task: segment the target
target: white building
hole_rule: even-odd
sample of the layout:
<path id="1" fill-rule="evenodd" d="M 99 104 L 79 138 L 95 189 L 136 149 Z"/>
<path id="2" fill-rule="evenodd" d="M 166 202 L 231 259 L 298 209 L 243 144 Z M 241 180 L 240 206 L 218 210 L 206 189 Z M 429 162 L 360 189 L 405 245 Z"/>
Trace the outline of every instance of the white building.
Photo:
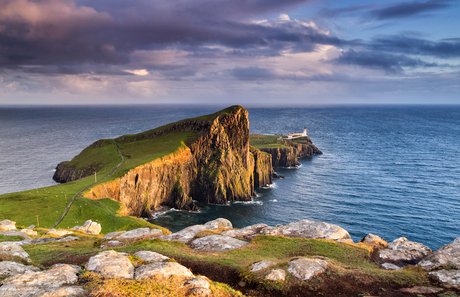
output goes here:
<path id="1" fill-rule="evenodd" d="M 287 136 L 288 139 L 296 138 L 300 137 L 307 136 L 307 131 L 306 127 L 305 127 L 303 132 L 301 133 L 289 133 Z"/>

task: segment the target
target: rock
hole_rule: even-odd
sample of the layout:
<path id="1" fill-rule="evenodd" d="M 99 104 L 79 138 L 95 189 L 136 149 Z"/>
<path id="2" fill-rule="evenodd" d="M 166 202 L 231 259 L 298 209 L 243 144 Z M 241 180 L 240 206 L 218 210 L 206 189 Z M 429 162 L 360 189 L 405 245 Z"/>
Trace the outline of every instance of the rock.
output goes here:
<path id="1" fill-rule="evenodd" d="M 384 263 L 380 265 L 381 267 L 382 268 L 388 270 L 399 270 L 402 268 L 394 264 L 390 263 Z"/>
<path id="2" fill-rule="evenodd" d="M 211 235 L 207 236 L 193 240 L 190 244 L 190 247 L 195 250 L 205 252 L 222 252 L 239 248 L 248 245 L 248 242 L 232 238 L 232 237 L 217 235 Z"/>
<path id="3" fill-rule="evenodd" d="M 408 288 L 403 288 L 398 291 L 400 291 L 405 293 L 416 294 L 435 294 L 440 292 L 443 291 L 443 288 L 433 287 L 428 287 L 418 286 L 414 286 L 416 287 Z"/>
<path id="4" fill-rule="evenodd" d="M 306 220 L 301 220 L 301 221 L 290 223 L 284 226 L 280 225 L 272 229 L 266 229 L 262 230 L 262 234 L 278 236 L 282 236 L 296 238 L 300 238 L 323 239 L 330 240 L 351 239 L 349 233 L 344 229 L 336 225 L 329 224 L 324 222 L 317 222 Z"/>
<path id="5" fill-rule="evenodd" d="M 145 262 L 161 262 L 166 260 L 169 259 L 169 258 L 158 253 L 150 251 L 139 251 L 134 254 L 134 255 L 138 257 Z"/>
<path id="6" fill-rule="evenodd" d="M 70 296 L 74 297 L 83 296 L 85 292 L 85 291 L 82 287 L 76 286 L 70 286 L 68 287 L 63 287 L 48 291 L 42 294 L 41 297 L 63 297 Z M 38 295 L 33 295 L 36 296 Z"/>
<path id="7" fill-rule="evenodd" d="M 72 231 L 64 230 L 49 229 L 49 230 L 46 234 L 46 235 L 55 236 L 61 237 L 66 235 L 73 234 L 73 232 Z"/>
<path id="8" fill-rule="evenodd" d="M 103 249 L 105 249 L 106 248 L 118 246 L 122 244 L 120 241 L 114 240 L 110 240 L 112 241 L 108 241 L 103 244 L 98 248 Z"/>
<path id="9" fill-rule="evenodd" d="M 81 272 L 81 267 L 76 265 L 70 264 L 55 264 L 51 266 L 50 269 L 58 268 L 59 267 L 68 266 L 74 269 L 74 272 L 77 274 Z"/>
<path id="10" fill-rule="evenodd" d="M 75 293 L 74 295 L 82 295 L 84 290 L 73 287 L 74 289 L 67 290 L 61 286 L 76 284 L 78 278 L 74 268 L 68 265 L 62 265 L 42 272 L 36 272 L 13 276 L 8 278 L 3 281 L 3 285 L 0 288 L 0 296 L 71 296 L 70 294 L 65 295 L 66 290 L 68 293 L 71 291 Z"/>
<path id="11" fill-rule="evenodd" d="M 24 229 L 20 230 L 20 231 L 25 233 L 30 236 L 37 236 L 39 235 L 38 232 L 28 228 Z"/>
<path id="12" fill-rule="evenodd" d="M 252 267 L 251 272 L 254 272 L 265 269 L 271 266 L 276 265 L 276 263 L 271 261 L 266 261 L 265 260 L 252 264 Z"/>
<path id="13" fill-rule="evenodd" d="M 101 231 L 101 225 L 98 223 L 91 221 L 93 220 L 88 220 L 82 225 L 84 226 L 76 226 L 73 228 L 72 229 L 76 230 L 90 234 L 99 234 Z"/>
<path id="14" fill-rule="evenodd" d="M 135 279 L 144 279 L 153 276 L 157 276 L 161 278 L 168 278 L 174 276 L 185 278 L 193 278 L 194 276 L 190 270 L 183 266 L 177 263 L 173 262 L 155 262 L 155 263 L 144 265 L 137 268 L 135 272 Z"/>
<path id="15" fill-rule="evenodd" d="M 314 276 L 324 272 L 328 266 L 327 262 L 323 260 L 317 259 L 303 258 L 291 261 L 287 264 L 289 265 L 287 270 L 294 276 L 299 279 L 303 280 L 307 280 Z"/>
<path id="16" fill-rule="evenodd" d="M 451 268 L 460 269 L 460 238 L 457 238 L 454 242 L 446 245 L 442 247 L 437 251 L 427 257 L 421 261 L 418 265 L 424 269 L 428 270 L 432 270 L 443 267 L 447 268 L 447 267 Z"/>
<path id="17" fill-rule="evenodd" d="M 420 243 L 408 241 L 405 237 L 401 237 L 388 244 L 387 248 L 379 251 L 379 256 L 381 259 L 399 262 L 413 263 L 419 260 L 432 253 L 432 250 L 426 246 Z"/>
<path id="18" fill-rule="evenodd" d="M 382 246 L 387 247 L 388 243 L 380 237 L 376 235 L 370 234 L 366 235 L 360 242 L 369 244 L 374 245 L 378 245 Z"/>
<path id="19" fill-rule="evenodd" d="M 6 276 L 4 275 L 13 276 L 26 273 L 31 273 L 40 271 L 40 269 L 39 268 L 34 266 L 21 264 L 16 262 L 8 261 L 4 261 L 0 262 L 0 276 Z"/>
<path id="20" fill-rule="evenodd" d="M 232 228 L 232 224 L 229 220 L 222 218 L 218 218 L 218 219 L 208 222 L 203 225 L 198 225 L 190 226 L 179 231 L 165 236 L 161 236 L 160 239 L 170 241 L 179 241 L 185 243 L 190 243 L 198 232 L 206 230 L 212 230 L 220 228 Z"/>
<path id="21" fill-rule="evenodd" d="M 187 281 L 184 285 L 189 288 L 189 295 L 196 296 L 202 296 L 200 297 L 210 296 L 212 292 L 211 293 L 209 282 L 206 280 L 202 278 L 198 277 L 199 278 L 194 278 Z"/>
<path id="22" fill-rule="evenodd" d="M 79 238 L 74 236 L 68 236 L 63 238 L 61 237 L 51 237 L 37 238 L 16 242 L 16 244 L 21 246 L 26 245 L 35 244 L 39 244 L 51 242 L 67 242 L 77 240 L 79 240 Z"/>
<path id="23" fill-rule="evenodd" d="M 249 226 L 248 226 L 241 229 L 229 230 L 224 231 L 220 234 L 227 236 L 233 237 L 234 238 L 238 238 L 251 239 L 258 235 L 263 229 L 267 229 L 269 227 L 265 224 L 257 224 Z"/>
<path id="24" fill-rule="evenodd" d="M 102 239 L 102 241 L 106 241 L 116 238 L 117 236 L 122 234 L 126 232 L 127 231 L 118 231 L 116 232 L 111 232 L 105 235 Z"/>
<path id="25" fill-rule="evenodd" d="M 12 231 L 16 230 L 15 223 L 16 225 L 16 222 L 8 220 L 3 220 L 1 221 L 0 222 L 0 231 Z"/>
<path id="26" fill-rule="evenodd" d="M 27 229 L 33 229 L 37 226 L 33 225 L 29 225 L 31 226 L 27 227 Z"/>
<path id="27" fill-rule="evenodd" d="M 27 233 L 20 231 L 0 231 L 0 235 L 7 236 L 21 236 L 25 240 L 31 239 L 27 234 Z"/>
<path id="28" fill-rule="evenodd" d="M 118 240 L 126 239 L 145 238 L 151 238 L 158 237 L 164 234 L 162 232 L 160 229 L 154 229 L 150 230 L 149 228 L 137 228 L 139 229 L 135 229 L 125 232 L 122 234 L 115 237 Z"/>
<path id="29" fill-rule="evenodd" d="M 92 271 L 98 273 L 104 277 L 117 278 L 121 278 L 132 279 L 134 274 L 134 267 L 130 261 L 127 257 L 118 253 L 114 251 L 104 251 L 90 258 L 85 267 L 88 271 Z"/>
<path id="30" fill-rule="evenodd" d="M 22 247 L 14 243 L 5 243 L 0 242 L 0 254 L 13 257 L 19 257 L 29 262 L 31 261 L 29 257 L 28 253 L 23 250 Z"/>
<path id="31" fill-rule="evenodd" d="M 281 269 L 275 269 L 277 270 L 272 270 L 264 277 L 266 280 L 277 281 L 285 281 L 285 277 L 286 273 L 285 270 Z"/>
<path id="32" fill-rule="evenodd" d="M 442 282 L 445 286 L 450 287 L 454 287 L 460 289 L 460 270 L 437 270 L 439 271 L 430 272 L 429 275 L 434 278 Z"/>

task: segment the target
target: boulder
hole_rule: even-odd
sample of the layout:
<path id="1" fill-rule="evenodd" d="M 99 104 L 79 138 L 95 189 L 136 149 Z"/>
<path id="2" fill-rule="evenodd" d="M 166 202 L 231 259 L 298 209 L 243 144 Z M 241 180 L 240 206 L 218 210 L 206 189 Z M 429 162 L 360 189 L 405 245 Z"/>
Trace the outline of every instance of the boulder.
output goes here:
<path id="1" fill-rule="evenodd" d="M 38 232 L 28 228 L 24 229 L 21 229 L 20 231 L 25 233 L 29 236 L 37 236 L 39 235 Z"/>
<path id="2" fill-rule="evenodd" d="M 115 232 L 111 232 L 105 235 L 102 239 L 102 241 L 106 241 L 111 240 L 122 234 L 126 232 L 127 231 L 119 231 Z"/>
<path id="3" fill-rule="evenodd" d="M 380 265 L 381 267 L 382 268 L 388 270 L 399 270 L 402 268 L 394 264 L 390 263 L 384 263 Z"/>
<path id="4" fill-rule="evenodd" d="M 0 263 L 0 276 L 13 276 L 26 273 L 31 273 L 40 271 L 40 269 L 39 268 L 34 266 L 21 264 L 16 262 L 8 261 L 3 261 L 1 262 Z"/>
<path id="5" fill-rule="evenodd" d="M 7 236 L 21 236 L 25 240 L 31 239 L 28 235 L 27 233 L 20 231 L 0 231 L 0 235 Z"/>
<path id="6" fill-rule="evenodd" d="M 61 237 L 66 235 L 73 234 L 73 232 L 71 231 L 59 229 L 60 230 L 53 229 L 49 229 L 49 231 L 45 234 L 47 235 Z"/>
<path id="7" fill-rule="evenodd" d="M 177 241 L 185 243 L 190 243 L 198 232 L 206 230 L 213 230 L 221 228 L 232 228 L 232 224 L 228 219 L 219 218 L 218 219 L 208 222 L 203 225 L 198 225 L 190 226 L 179 231 L 165 236 L 161 236 L 160 239 L 170 241 Z"/>
<path id="8" fill-rule="evenodd" d="M 139 266 L 135 271 L 135 279 L 144 279 L 152 276 L 156 276 L 162 278 L 168 278 L 172 276 L 175 276 L 183 278 L 193 278 L 194 276 L 191 271 L 187 268 L 177 263 L 173 262 L 155 262 L 155 263 Z"/>
<path id="9" fill-rule="evenodd" d="M 227 230 L 222 232 L 221 234 L 227 236 L 235 238 L 241 238 L 249 240 L 260 234 L 262 230 L 269 228 L 266 224 L 257 224 L 249 226 L 248 226 L 241 229 Z"/>
<path id="10" fill-rule="evenodd" d="M 290 223 L 284 226 L 283 225 L 279 225 L 274 228 L 270 229 L 262 229 L 261 234 L 290 237 L 295 238 L 302 238 L 319 239 L 334 240 L 351 239 L 349 233 L 344 229 L 336 225 L 329 224 L 324 222 L 317 222 L 306 220 L 301 220 L 301 221 Z"/>
<path id="11" fill-rule="evenodd" d="M 314 276 L 324 272 L 328 266 L 327 262 L 323 260 L 317 259 L 303 258 L 302 258 L 288 262 L 288 271 L 294 276 L 299 279 L 303 280 L 307 280 Z"/>
<path id="12" fill-rule="evenodd" d="M 164 234 L 162 232 L 160 229 L 154 229 L 150 230 L 149 228 L 137 228 L 139 229 L 135 229 L 125 232 L 122 234 L 115 237 L 118 240 L 126 239 L 147 238 L 151 238 L 158 237 Z"/>
<path id="13" fill-rule="evenodd" d="M 75 285 L 78 279 L 78 278 L 74 268 L 68 265 L 63 265 L 41 272 L 37 272 L 27 273 L 10 277 L 4 280 L 3 284 L 0 288 L 0 296 L 77 296 L 82 295 L 84 291 L 79 287 L 74 287 L 74 286 L 66 288 L 62 286 Z"/>
<path id="14" fill-rule="evenodd" d="M 447 267 L 451 268 L 460 269 L 460 238 L 457 238 L 454 242 L 446 245 L 442 247 L 437 251 L 427 257 L 421 261 L 418 265 L 424 269 L 428 270 L 432 270 L 437 269 L 443 267 L 447 268 Z"/>
<path id="15" fill-rule="evenodd" d="M 92 271 L 101 275 L 104 277 L 115 278 L 121 278 L 132 279 L 134 274 L 134 267 L 128 257 L 120 254 L 114 251 L 104 251 L 90 258 L 85 267 L 88 271 Z"/>
<path id="16" fill-rule="evenodd" d="M 439 271 L 430 272 L 429 275 L 434 278 L 438 280 L 448 287 L 454 287 L 460 289 L 460 270 L 437 270 Z"/>
<path id="17" fill-rule="evenodd" d="M 101 232 L 101 228 L 102 229 L 100 224 L 92 221 L 93 220 L 88 220 L 82 225 L 84 226 L 76 226 L 73 228 L 72 229 L 76 230 L 90 234 L 98 234 Z"/>
<path id="18" fill-rule="evenodd" d="M 140 258 L 142 261 L 147 262 L 161 262 L 166 260 L 170 258 L 155 252 L 149 251 L 139 251 L 134 254 L 134 255 Z"/>
<path id="19" fill-rule="evenodd" d="M 27 252 L 24 251 L 22 247 L 14 243 L 10 243 L 0 242 L 0 254 L 3 255 L 14 257 L 19 257 L 29 262 L 31 261 Z"/>
<path id="20" fill-rule="evenodd" d="M 400 237 L 392 242 L 388 243 L 388 247 L 378 252 L 380 259 L 393 261 L 397 262 L 414 263 L 418 261 L 428 255 L 432 253 L 432 250 L 426 246 L 420 243 L 408 241 L 405 237 Z"/>
<path id="21" fill-rule="evenodd" d="M 115 240 L 111 240 L 109 241 L 108 241 L 103 244 L 98 248 L 103 249 L 105 249 L 106 248 L 118 246 L 122 244 L 120 241 Z"/>
<path id="22" fill-rule="evenodd" d="M 264 261 L 262 261 L 252 264 L 252 267 L 251 272 L 254 272 L 265 269 L 271 266 L 276 265 L 276 263 L 275 262 L 263 260 Z"/>
<path id="23" fill-rule="evenodd" d="M 232 238 L 232 237 L 217 235 L 210 235 L 204 237 L 193 240 L 190 244 L 190 247 L 195 250 L 205 252 L 222 252 L 239 248 L 248 245 L 248 242 Z"/>
<path id="24" fill-rule="evenodd" d="M 8 220 L 3 220 L 1 221 L 0 222 L 0 231 L 15 231 L 16 229 L 16 225 L 15 227 L 16 222 Z"/>
<path id="25" fill-rule="evenodd" d="M 74 236 L 68 236 L 63 238 L 61 237 L 49 237 L 37 238 L 19 241 L 17 242 L 12 242 L 20 246 L 34 244 L 39 244 L 51 242 L 67 242 L 77 240 L 79 240 L 79 238 Z"/>
<path id="26" fill-rule="evenodd" d="M 198 277 L 188 280 L 184 285 L 189 288 L 189 295 L 194 296 L 199 296 L 201 297 L 210 296 L 212 293 L 210 289 L 210 285 L 208 281 L 203 278 Z"/>
<path id="27" fill-rule="evenodd" d="M 376 235 L 370 234 L 369 234 L 365 236 L 360 242 L 371 245 L 378 246 L 387 247 L 388 243 L 380 237 Z"/>
<path id="28" fill-rule="evenodd" d="M 275 281 L 285 281 L 285 277 L 286 273 L 285 270 L 281 269 L 275 269 L 277 270 L 272 270 L 264 277 L 266 280 Z"/>

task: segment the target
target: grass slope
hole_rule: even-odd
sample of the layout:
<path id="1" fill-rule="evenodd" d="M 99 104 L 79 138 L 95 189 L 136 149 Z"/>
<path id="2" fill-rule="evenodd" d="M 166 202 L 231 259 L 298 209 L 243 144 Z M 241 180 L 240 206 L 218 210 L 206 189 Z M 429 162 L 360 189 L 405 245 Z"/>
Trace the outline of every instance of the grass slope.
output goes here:
<path id="1" fill-rule="evenodd" d="M 251 145 L 259 149 L 264 148 L 288 148 L 288 146 L 284 145 L 284 141 L 280 140 L 279 139 L 280 136 L 276 135 L 270 135 L 254 134 L 250 134 L 250 145 Z"/>

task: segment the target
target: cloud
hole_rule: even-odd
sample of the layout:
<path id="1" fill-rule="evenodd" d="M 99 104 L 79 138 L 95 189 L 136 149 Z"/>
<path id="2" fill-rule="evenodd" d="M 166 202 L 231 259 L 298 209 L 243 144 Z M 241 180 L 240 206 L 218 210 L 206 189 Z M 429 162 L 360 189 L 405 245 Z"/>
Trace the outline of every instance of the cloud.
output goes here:
<path id="1" fill-rule="evenodd" d="M 382 69 L 390 73 L 399 73 L 403 71 L 403 67 L 435 67 L 440 65 L 433 63 L 429 63 L 417 58 L 413 58 L 400 54 L 398 55 L 373 51 L 356 51 L 350 48 L 350 50 L 343 52 L 341 56 L 335 59 L 331 60 L 333 63 L 349 65 L 353 65 L 377 69 Z"/>
<path id="2" fill-rule="evenodd" d="M 262 80 L 273 79 L 276 77 L 275 76 L 271 71 L 267 69 L 254 66 L 250 66 L 252 67 L 246 67 L 244 68 L 240 67 L 234 68 L 231 72 L 232 75 L 238 79 L 243 80 Z"/>
<path id="3" fill-rule="evenodd" d="M 447 8 L 451 6 L 451 0 L 431 0 L 427 1 L 414 1 L 405 3 L 401 3 L 391 6 L 384 8 L 377 9 L 370 11 L 370 15 L 380 20 L 381 20 L 410 17 L 417 15 L 419 15 L 436 10 Z"/>

